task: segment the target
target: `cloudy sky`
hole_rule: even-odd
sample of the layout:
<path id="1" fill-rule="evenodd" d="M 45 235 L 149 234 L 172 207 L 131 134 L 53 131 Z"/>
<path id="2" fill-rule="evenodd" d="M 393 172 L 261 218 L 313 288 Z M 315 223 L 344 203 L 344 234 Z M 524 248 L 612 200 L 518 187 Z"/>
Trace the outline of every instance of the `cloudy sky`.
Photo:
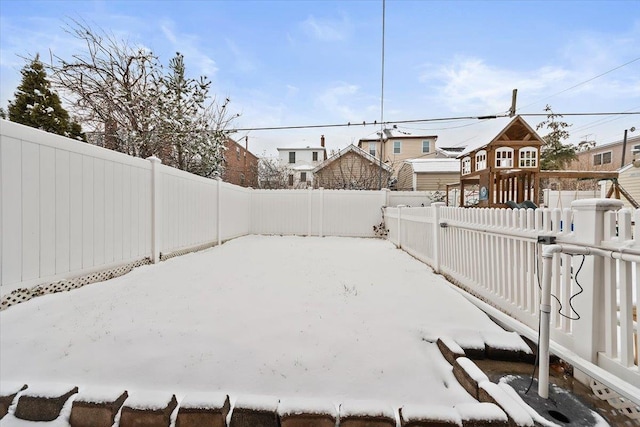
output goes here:
<path id="1" fill-rule="evenodd" d="M 286 130 L 248 131 L 250 149 L 255 153 L 273 155 L 276 147 L 319 145 L 320 135 L 325 135 L 328 149 L 339 149 L 363 137 L 373 136 L 380 126 L 362 126 L 362 122 L 381 121 L 382 0 L 304 1 L 46 1 L 0 0 L 0 105 L 6 107 L 20 81 L 20 70 L 25 63 L 22 57 L 35 55 L 69 57 L 83 48 L 64 28 L 75 19 L 152 50 L 165 65 L 177 51 L 184 53 L 188 75 L 207 75 L 213 82 L 213 94 L 231 99 L 234 111 L 241 114 L 234 127 L 239 128 L 347 124 L 352 126 Z M 383 115 L 386 122 L 504 114 L 510 108 L 512 89 L 518 88 L 518 113 L 542 113 L 546 103 L 560 113 L 640 112 L 640 1 L 416 1 L 386 0 Z M 397 124 L 399 129 L 415 134 L 438 135 L 438 146 L 473 145 L 489 141 L 510 119 L 490 120 L 448 120 Z M 571 143 L 587 139 L 602 143 L 620 140 L 625 128 L 640 127 L 640 115 L 612 116 L 564 116 L 571 124 Z M 533 127 L 543 118 L 530 116 L 525 118 Z"/>

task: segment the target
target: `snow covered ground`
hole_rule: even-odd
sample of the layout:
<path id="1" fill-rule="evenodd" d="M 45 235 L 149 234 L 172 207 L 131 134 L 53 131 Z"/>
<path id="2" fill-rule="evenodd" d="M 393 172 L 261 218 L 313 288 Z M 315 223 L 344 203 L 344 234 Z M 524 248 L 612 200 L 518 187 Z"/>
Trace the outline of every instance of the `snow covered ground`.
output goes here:
<path id="1" fill-rule="evenodd" d="M 502 345 L 525 346 L 516 335 L 505 332 L 425 265 L 385 241 L 379 239 L 246 236 L 207 250 L 175 258 L 152 266 L 141 267 L 124 276 L 73 291 L 43 296 L 0 312 L 0 377 L 5 381 L 34 384 L 45 382 L 62 383 L 86 387 L 166 390 L 176 394 L 193 391 L 224 392 L 234 396 L 245 394 L 327 399 L 337 402 L 353 399 L 380 400 L 397 407 L 408 404 L 452 405 L 475 402 L 455 380 L 452 371 L 435 344 L 437 337 L 451 337 L 461 345 L 495 341 Z"/>

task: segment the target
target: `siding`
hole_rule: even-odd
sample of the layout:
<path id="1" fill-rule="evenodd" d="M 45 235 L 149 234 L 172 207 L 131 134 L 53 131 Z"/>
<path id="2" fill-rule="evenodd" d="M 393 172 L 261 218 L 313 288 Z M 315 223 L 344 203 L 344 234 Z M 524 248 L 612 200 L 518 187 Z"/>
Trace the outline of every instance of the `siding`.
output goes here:
<path id="1" fill-rule="evenodd" d="M 640 203 L 640 168 L 636 167 L 630 167 L 620 173 L 619 178 L 619 183 L 636 201 Z M 625 203 L 625 207 L 630 208 L 632 207 L 630 203 L 625 198 L 621 196 L 621 200 Z"/>
<path id="2" fill-rule="evenodd" d="M 417 191 L 446 191 L 446 184 L 455 183 L 459 182 L 460 178 L 459 173 L 447 173 L 435 174 L 419 173 L 417 176 Z"/>
<path id="3" fill-rule="evenodd" d="M 400 191 L 409 191 L 413 190 L 413 169 L 411 165 L 412 164 L 404 163 L 400 169 L 398 173 L 398 181 L 396 185 L 396 189 Z"/>

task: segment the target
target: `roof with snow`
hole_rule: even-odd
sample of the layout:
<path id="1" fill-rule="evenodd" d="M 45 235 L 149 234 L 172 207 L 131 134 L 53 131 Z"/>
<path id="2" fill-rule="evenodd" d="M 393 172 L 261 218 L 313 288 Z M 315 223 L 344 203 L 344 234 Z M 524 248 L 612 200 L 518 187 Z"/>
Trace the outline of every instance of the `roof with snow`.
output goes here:
<path id="1" fill-rule="evenodd" d="M 324 147 L 312 147 L 306 146 L 308 147 L 281 147 L 276 149 L 279 151 L 298 151 L 307 150 L 320 151 L 324 151 L 327 149 Z"/>
<path id="2" fill-rule="evenodd" d="M 363 157 L 367 160 L 377 165 L 379 164 L 379 159 L 373 156 L 367 152 L 352 144 L 341 150 L 337 153 L 327 159 L 315 167 L 314 173 L 327 166 L 333 162 L 337 160 L 346 154 L 352 152 Z M 382 163 L 382 168 L 390 173 L 393 169 L 388 164 Z"/>
<path id="3" fill-rule="evenodd" d="M 391 139 L 406 139 L 410 138 L 421 139 L 430 139 L 437 140 L 438 136 L 436 135 L 414 135 L 408 132 L 402 131 L 395 128 L 390 129 L 385 129 L 384 131 L 386 140 Z M 377 131 L 375 137 L 360 138 L 358 145 L 359 145 L 363 142 L 376 142 L 380 140 L 380 131 Z"/>
<path id="4" fill-rule="evenodd" d="M 513 141 L 531 141 L 531 145 L 535 145 L 539 146 L 543 144 L 543 140 L 541 138 L 535 131 L 522 117 L 518 115 L 513 118 L 491 141 L 469 146 L 457 156 L 461 158 L 471 153 L 483 149 L 491 145 L 493 145 L 502 141 L 506 142 Z"/>
<path id="5" fill-rule="evenodd" d="M 411 165 L 414 173 L 459 173 L 460 169 L 460 159 L 448 159 L 416 159 L 404 161 Z"/>

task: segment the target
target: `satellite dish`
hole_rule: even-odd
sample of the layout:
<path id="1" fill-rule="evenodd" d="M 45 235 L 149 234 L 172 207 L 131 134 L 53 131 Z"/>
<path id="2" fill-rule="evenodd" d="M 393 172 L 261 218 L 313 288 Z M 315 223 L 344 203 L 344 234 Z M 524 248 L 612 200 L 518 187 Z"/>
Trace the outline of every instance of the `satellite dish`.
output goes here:
<path id="1" fill-rule="evenodd" d="M 633 132 L 637 129 L 635 127 L 631 127 L 629 130 L 631 132 Z"/>
<path id="2" fill-rule="evenodd" d="M 637 168 L 640 168 L 640 159 L 637 159 L 633 161 L 633 166 Z"/>

